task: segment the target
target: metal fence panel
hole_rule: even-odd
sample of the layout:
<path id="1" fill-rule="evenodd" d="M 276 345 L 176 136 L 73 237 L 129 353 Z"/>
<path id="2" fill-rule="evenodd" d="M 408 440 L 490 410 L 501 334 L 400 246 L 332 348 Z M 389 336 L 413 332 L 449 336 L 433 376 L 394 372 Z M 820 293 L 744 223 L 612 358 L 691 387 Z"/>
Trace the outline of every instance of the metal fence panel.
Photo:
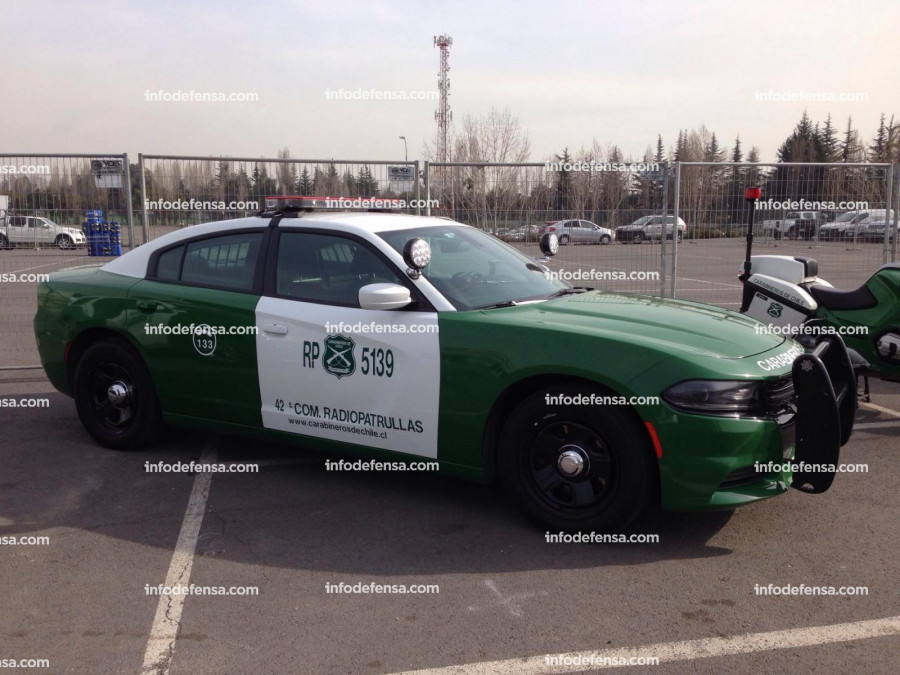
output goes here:
<path id="1" fill-rule="evenodd" d="M 421 188 L 418 161 L 328 160 L 139 155 L 141 224 L 141 241 L 148 241 L 168 232 L 199 223 L 250 216 L 265 208 L 265 196 L 284 195 L 350 197 L 377 197 L 402 199 L 411 204 L 420 198 Z M 419 213 L 421 209 L 413 204 L 406 212 Z"/>
<path id="2" fill-rule="evenodd" d="M 673 296 L 730 307 L 739 306 L 741 290 L 737 277 L 743 260 L 749 208 L 743 193 L 748 186 L 761 186 L 763 195 L 756 209 L 754 252 L 784 255 L 803 255 L 818 259 L 820 275 L 838 287 L 850 288 L 860 286 L 879 265 L 896 258 L 896 242 L 889 238 L 891 227 L 884 227 L 884 221 L 897 215 L 887 206 L 893 202 L 893 167 L 888 164 L 848 164 L 796 163 L 784 164 L 683 162 L 678 165 L 675 190 L 677 215 L 687 224 L 687 234 L 673 261 Z"/>
<path id="3" fill-rule="evenodd" d="M 425 163 L 426 198 L 437 203 L 430 210 L 431 215 L 447 217 L 494 234 L 533 256 L 538 254 L 538 239 L 542 227 L 554 225 L 557 221 L 576 220 L 598 225 L 613 232 L 644 217 L 665 215 L 669 179 L 666 165 L 652 170 L 642 163 L 608 165 L 574 162 L 563 165 L 556 163 Z M 572 237 L 562 234 L 560 252 L 547 266 L 573 284 L 652 294 L 661 294 L 664 246 L 658 239 L 634 246 L 632 236 L 624 242 L 613 241 L 610 245 L 582 246 Z"/>

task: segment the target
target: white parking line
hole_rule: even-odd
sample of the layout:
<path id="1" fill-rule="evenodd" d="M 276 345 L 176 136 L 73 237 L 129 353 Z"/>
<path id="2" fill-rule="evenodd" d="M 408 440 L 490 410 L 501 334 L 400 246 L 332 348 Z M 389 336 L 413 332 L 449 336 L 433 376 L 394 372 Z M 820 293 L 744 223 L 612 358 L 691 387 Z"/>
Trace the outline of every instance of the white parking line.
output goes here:
<path id="1" fill-rule="evenodd" d="M 83 258 L 83 257 L 75 257 L 67 259 L 54 261 L 54 262 L 45 264 L 22 269 L 11 272 L 11 274 L 16 274 L 27 271 L 60 264 L 68 262 L 75 260 L 79 260 Z"/>
<path id="2" fill-rule="evenodd" d="M 176 545 L 165 580 L 165 586 L 188 585 L 190 578 L 196 545 L 210 490 L 213 473 L 196 473 L 188 504 Z M 180 628 L 181 615 L 186 595 L 161 595 L 159 601 L 145 652 L 141 675 L 167 675 Z M 216 450 L 214 446 L 214 438 L 210 437 L 206 442 L 199 462 L 212 464 L 216 461 Z"/>
<path id="3" fill-rule="evenodd" d="M 884 407 L 874 404 L 865 402 L 861 402 L 860 405 L 862 407 L 873 410 L 895 417 L 900 418 L 900 412 Z"/>
<path id="4" fill-rule="evenodd" d="M 854 431 L 872 429 L 895 428 L 900 427 L 900 419 L 892 421 L 874 422 L 868 423 L 854 424 L 853 429 Z"/>
<path id="5" fill-rule="evenodd" d="M 790 649 L 900 634 L 900 615 L 889 618 L 813 627 L 657 644 L 633 648 L 608 649 L 603 651 L 554 654 L 403 672 L 397 675 L 537 675 L 547 673 L 590 672 L 603 669 L 621 667 L 613 665 L 590 665 L 592 661 L 602 663 L 605 656 L 611 664 L 635 657 L 658 657 L 662 663 L 783 649 Z M 558 657 L 561 661 L 569 659 L 572 665 L 549 665 L 548 657 Z"/>
<path id="6" fill-rule="evenodd" d="M 737 284 L 722 282 L 709 281 L 678 276 L 678 280 L 690 281 L 707 284 L 720 286 L 724 286 L 730 288 L 735 288 L 740 289 L 744 287 Z"/>

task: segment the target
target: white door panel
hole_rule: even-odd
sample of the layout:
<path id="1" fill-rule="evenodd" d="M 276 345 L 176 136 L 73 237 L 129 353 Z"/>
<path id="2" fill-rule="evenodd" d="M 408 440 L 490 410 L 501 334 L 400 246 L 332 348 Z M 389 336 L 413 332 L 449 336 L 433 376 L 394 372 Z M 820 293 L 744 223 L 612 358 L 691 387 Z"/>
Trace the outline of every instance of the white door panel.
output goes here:
<path id="1" fill-rule="evenodd" d="M 436 312 L 375 311 L 263 296 L 256 309 L 257 347 L 263 425 L 270 429 L 357 444 L 436 459 L 440 369 Z M 359 332 L 360 324 L 376 326 L 379 332 Z M 433 333 L 421 332 L 431 325 Z M 326 323 L 332 330 L 326 333 Z"/>

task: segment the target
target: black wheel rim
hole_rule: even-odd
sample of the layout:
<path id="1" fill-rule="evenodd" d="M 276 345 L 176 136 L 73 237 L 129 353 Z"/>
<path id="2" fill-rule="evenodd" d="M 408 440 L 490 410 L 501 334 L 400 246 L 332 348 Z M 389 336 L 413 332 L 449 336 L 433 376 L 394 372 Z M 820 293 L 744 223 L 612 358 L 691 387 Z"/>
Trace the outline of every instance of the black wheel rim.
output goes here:
<path id="1" fill-rule="evenodd" d="M 129 371 L 120 364 L 109 362 L 99 363 L 90 373 L 89 380 L 88 402 L 92 414 L 98 423 L 108 431 L 115 434 L 124 433 L 130 426 L 135 416 L 137 399 L 135 394 L 134 379 Z M 115 385 L 119 391 L 125 390 L 124 399 L 119 401 L 111 401 L 110 392 Z"/>
<path id="2" fill-rule="evenodd" d="M 574 422 L 556 420 L 537 430 L 530 443 L 527 454 L 528 479 L 531 490 L 545 508 L 564 515 L 578 513 L 597 508 L 610 498 L 616 482 L 616 465 L 607 443 L 595 432 L 586 426 Z M 562 456 L 568 453 L 580 457 L 581 467 L 577 474 L 566 473 L 561 466 Z"/>

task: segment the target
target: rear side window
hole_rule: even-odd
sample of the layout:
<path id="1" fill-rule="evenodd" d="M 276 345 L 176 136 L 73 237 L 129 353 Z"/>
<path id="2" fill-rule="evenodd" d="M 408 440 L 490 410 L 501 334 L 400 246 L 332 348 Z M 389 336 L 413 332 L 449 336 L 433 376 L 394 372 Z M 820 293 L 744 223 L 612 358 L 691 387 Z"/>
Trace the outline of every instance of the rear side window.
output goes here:
<path id="1" fill-rule="evenodd" d="M 185 246 L 181 246 L 165 252 L 160 255 L 157 261 L 156 278 L 165 281 L 178 281 L 180 273 L 182 259 L 184 252 Z"/>

